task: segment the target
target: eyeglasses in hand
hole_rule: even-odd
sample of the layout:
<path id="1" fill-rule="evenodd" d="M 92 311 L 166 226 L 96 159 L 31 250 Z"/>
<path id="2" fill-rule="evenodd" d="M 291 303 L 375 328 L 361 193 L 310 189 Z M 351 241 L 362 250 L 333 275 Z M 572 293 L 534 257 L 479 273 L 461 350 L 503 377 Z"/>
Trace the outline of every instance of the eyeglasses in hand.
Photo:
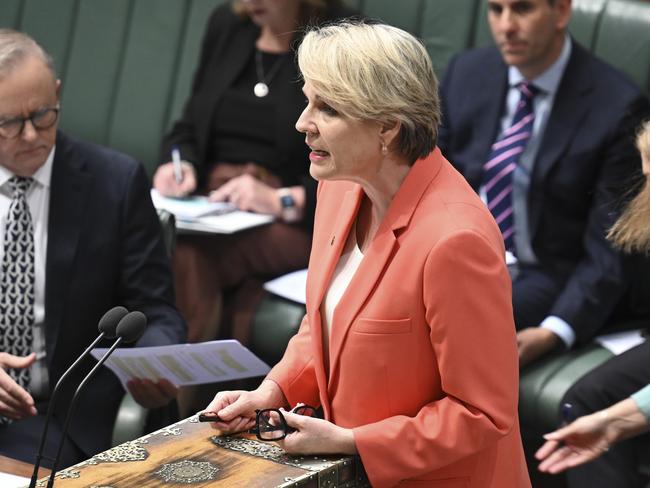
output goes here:
<path id="1" fill-rule="evenodd" d="M 257 438 L 264 441 L 276 441 L 284 439 L 288 434 L 297 431 L 288 425 L 284 416 L 280 410 L 271 408 L 271 409 L 256 410 L 256 421 L 255 426 L 248 432 L 256 434 Z M 308 405 L 298 405 L 291 410 L 291 413 L 313 417 L 315 414 L 316 409 Z"/>

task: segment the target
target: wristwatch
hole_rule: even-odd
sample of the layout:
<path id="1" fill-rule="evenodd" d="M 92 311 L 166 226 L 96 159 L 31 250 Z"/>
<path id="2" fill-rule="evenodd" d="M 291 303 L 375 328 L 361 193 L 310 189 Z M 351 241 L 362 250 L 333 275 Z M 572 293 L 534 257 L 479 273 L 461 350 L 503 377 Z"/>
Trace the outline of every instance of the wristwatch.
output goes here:
<path id="1" fill-rule="evenodd" d="M 280 200 L 281 210 L 281 217 L 284 222 L 291 223 L 298 221 L 300 217 L 300 214 L 293 197 L 290 188 L 282 188 L 278 190 L 278 195 Z"/>

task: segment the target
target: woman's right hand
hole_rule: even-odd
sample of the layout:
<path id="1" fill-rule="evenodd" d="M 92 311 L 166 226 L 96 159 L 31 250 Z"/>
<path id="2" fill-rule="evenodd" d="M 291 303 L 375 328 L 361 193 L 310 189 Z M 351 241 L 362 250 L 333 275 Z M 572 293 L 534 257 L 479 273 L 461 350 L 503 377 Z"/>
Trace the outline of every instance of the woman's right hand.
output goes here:
<path id="1" fill-rule="evenodd" d="M 153 178 L 153 185 L 156 190 L 164 196 L 171 197 L 183 197 L 195 191 L 197 187 L 197 181 L 196 172 L 192 164 L 186 161 L 181 161 L 182 176 L 181 183 L 177 182 L 173 163 L 169 162 L 158 167 Z"/>
<path id="2" fill-rule="evenodd" d="M 250 391 L 224 391 L 217 394 L 204 411 L 216 413 L 221 420 L 210 425 L 224 433 L 240 432 L 254 427 L 256 414 L 255 410 L 259 409 L 286 406 L 286 399 L 280 387 L 274 381 L 264 380 L 256 390 Z"/>

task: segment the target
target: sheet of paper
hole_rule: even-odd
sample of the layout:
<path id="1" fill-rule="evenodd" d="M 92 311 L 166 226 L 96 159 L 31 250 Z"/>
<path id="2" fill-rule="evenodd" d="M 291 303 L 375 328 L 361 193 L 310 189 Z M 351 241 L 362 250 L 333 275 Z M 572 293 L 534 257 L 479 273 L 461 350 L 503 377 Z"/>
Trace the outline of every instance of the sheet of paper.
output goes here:
<path id="1" fill-rule="evenodd" d="M 630 330 L 632 331 L 627 331 L 603 335 L 596 337 L 595 341 L 605 348 L 609 350 L 615 355 L 619 355 L 628 350 L 644 342 L 646 338 L 642 336 L 642 330 Z"/>
<path id="2" fill-rule="evenodd" d="M 237 210 L 225 214 L 205 216 L 193 219 L 177 219 L 176 224 L 177 229 L 182 232 L 191 232 L 210 233 L 229 234 L 250 228 L 270 223 L 275 219 L 271 215 L 246 212 Z"/>
<path id="3" fill-rule="evenodd" d="M 306 291 L 307 269 L 303 269 L 279 277 L 265 283 L 263 288 L 268 291 L 282 297 L 302 304 L 306 304 Z"/>
<path id="4" fill-rule="evenodd" d="M 219 215 L 231 212 L 236 208 L 231 203 L 223 202 L 210 202 L 207 197 L 199 196 L 195 196 L 183 198 L 171 198 L 162 196 L 157 190 L 151 188 L 151 198 L 155 208 L 164 209 L 175 215 L 176 219 L 192 219 L 208 215 Z"/>
<path id="5" fill-rule="evenodd" d="M 0 486 L 4 488 L 12 488 L 25 487 L 29 485 L 31 479 L 13 475 L 8 473 L 0 472 Z"/>
<path id="6" fill-rule="evenodd" d="M 270 369 L 268 365 L 258 358 L 249 350 L 235 340 L 223 340 L 200 343 L 138 348 L 117 348 L 104 364 L 116 374 L 123 386 L 132 378 L 147 378 L 155 381 L 160 378 L 165 378 L 177 386 L 211 383 L 265 375 Z M 90 353 L 98 360 L 108 349 L 95 347 Z"/>

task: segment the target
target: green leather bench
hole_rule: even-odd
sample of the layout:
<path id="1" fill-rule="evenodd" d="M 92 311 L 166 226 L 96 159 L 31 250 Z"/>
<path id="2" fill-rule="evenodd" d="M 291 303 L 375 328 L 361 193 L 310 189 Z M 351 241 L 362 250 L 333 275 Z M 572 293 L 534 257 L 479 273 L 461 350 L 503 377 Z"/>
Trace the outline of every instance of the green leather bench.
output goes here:
<path id="1" fill-rule="evenodd" d="M 158 148 L 162 135 L 180 113 L 189 91 L 205 23 L 210 11 L 224 0 L 1 0 L 0 5 L 0 25 L 29 32 L 51 52 L 63 83 L 61 127 L 71 134 L 127 152 L 143 162 L 151 174 L 158 161 Z M 483 0 L 347 0 L 348 4 L 356 7 L 367 16 L 381 19 L 411 32 L 422 39 L 430 54 L 437 73 L 441 77 L 450 58 L 459 51 L 491 42 Z M 573 0 L 574 12 L 570 28 L 572 35 L 592 51 L 628 74 L 646 93 L 650 94 L 650 2 L 638 0 Z M 538 423 L 544 429 L 556 425 L 558 402 L 565 390 L 584 372 L 607 359 L 607 351 L 595 347 L 548 359 L 522 374 L 522 422 Z M 303 309 L 299 306 L 275 297 L 267 297 L 258 310 L 251 337 L 251 347 L 273 364 L 280 357 L 289 337 L 297 328 Z"/>
<path id="2" fill-rule="evenodd" d="M 16 28 L 30 33 L 52 53 L 59 75 L 63 81 L 61 127 L 73 135 L 116 148 L 134 156 L 143 162 L 151 174 L 158 161 L 159 143 L 163 134 L 179 115 L 190 88 L 205 23 L 210 11 L 224 0 L 3 0 L 0 4 L 0 26 Z M 367 16 L 381 19 L 409 31 L 422 38 L 428 49 L 437 73 L 441 76 L 449 59 L 461 50 L 491 42 L 485 18 L 485 0 L 347 0 L 348 4 L 356 7 Z M 640 0 L 574 0 L 574 14 L 570 32 L 581 42 L 608 61 L 629 74 L 646 92 L 650 94 L 650 4 Z"/>

